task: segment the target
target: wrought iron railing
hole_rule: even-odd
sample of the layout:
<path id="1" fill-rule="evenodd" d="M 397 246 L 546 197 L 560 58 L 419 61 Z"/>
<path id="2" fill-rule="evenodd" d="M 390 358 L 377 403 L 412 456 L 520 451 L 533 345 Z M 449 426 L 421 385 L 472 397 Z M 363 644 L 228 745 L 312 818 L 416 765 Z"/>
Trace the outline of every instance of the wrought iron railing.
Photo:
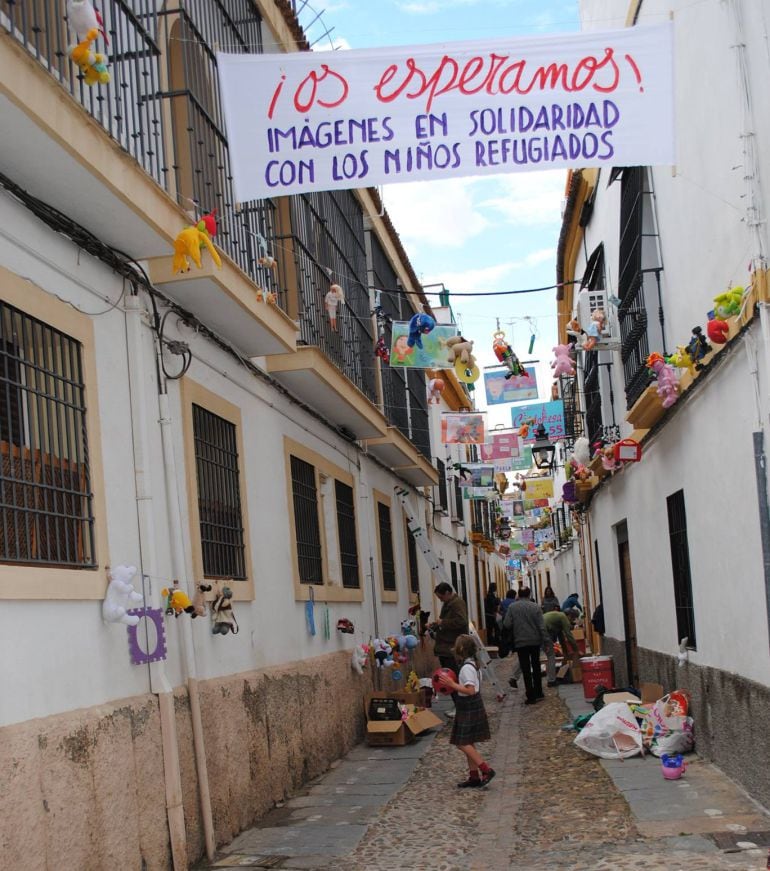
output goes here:
<path id="1" fill-rule="evenodd" d="M 646 360 L 650 352 L 647 333 L 648 318 L 644 292 L 644 272 L 638 271 L 622 299 L 618 309 L 618 314 L 621 336 L 621 358 L 623 363 L 627 408 L 631 408 L 652 380 L 652 376 L 646 366 Z"/>
<path id="2" fill-rule="evenodd" d="M 586 434 L 591 445 L 601 439 L 602 427 L 602 398 L 600 388 L 598 353 L 584 355 L 585 361 L 583 387 L 585 408 Z"/>
<path id="3" fill-rule="evenodd" d="M 583 417 L 583 412 L 579 405 L 578 396 L 577 376 L 560 375 L 559 380 L 559 388 L 563 404 L 564 414 L 565 447 L 569 450 L 574 446 L 574 440 L 584 434 Z"/>
<path id="4" fill-rule="evenodd" d="M 430 437 L 430 426 L 427 405 L 426 387 L 424 370 L 407 369 L 407 382 L 409 398 L 410 440 L 417 449 L 430 463 L 432 456 Z"/>

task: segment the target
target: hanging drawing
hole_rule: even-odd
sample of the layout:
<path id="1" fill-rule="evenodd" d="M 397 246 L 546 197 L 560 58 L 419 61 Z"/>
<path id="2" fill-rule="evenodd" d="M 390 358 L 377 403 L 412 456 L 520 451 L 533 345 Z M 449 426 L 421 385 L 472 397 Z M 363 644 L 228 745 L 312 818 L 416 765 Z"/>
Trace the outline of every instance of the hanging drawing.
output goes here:
<path id="1" fill-rule="evenodd" d="M 419 333 L 420 345 L 416 341 L 410 346 L 410 322 L 394 321 L 392 325 L 390 356 L 390 365 L 395 367 L 414 368 L 448 369 L 447 350 L 449 341 L 457 336 L 456 327 L 451 325 L 437 325 L 428 333 Z"/>
<path id="2" fill-rule="evenodd" d="M 506 369 L 492 369 L 484 372 L 484 381 L 487 403 L 491 405 L 509 403 L 538 398 L 536 371 L 534 367 L 523 367 L 521 374 L 514 376 Z"/>
<path id="3" fill-rule="evenodd" d="M 484 418 L 482 414 L 474 413 L 458 413 L 456 414 L 445 414 L 442 418 L 442 443 L 447 444 L 483 444 L 485 440 L 485 433 Z"/>

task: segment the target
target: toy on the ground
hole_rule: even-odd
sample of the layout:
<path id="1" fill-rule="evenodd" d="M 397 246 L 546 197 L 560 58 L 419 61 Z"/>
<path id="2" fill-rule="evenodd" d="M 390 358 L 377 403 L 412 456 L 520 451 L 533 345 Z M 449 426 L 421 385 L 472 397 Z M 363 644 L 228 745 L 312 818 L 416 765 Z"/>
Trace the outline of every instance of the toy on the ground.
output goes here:
<path id="1" fill-rule="evenodd" d="M 560 344 L 552 348 L 556 358 L 550 363 L 553 370 L 553 376 L 556 377 L 563 375 L 570 376 L 575 376 L 575 368 L 574 363 L 570 355 L 571 347 L 569 344 Z"/>
<path id="2" fill-rule="evenodd" d="M 742 307 L 745 290 L 741 285 L 730 289 L 714 298 L 714 312 L 717 317 L 722 318 L 726 318 L 739 315 Z"/>
<path id="3" fill-rule="evenodd" d="M 701 361 L 712 349 L 705 337 L 700 326 L 697 326 L 692 328 L 692 336 L 686 348 L 689 355 L 693 362 L 695 370 L 700 370 L 704 368 L 704 364 Z"/>
<path id="4" fill-rule="evenodd" d="M 193 608 L 192 617 L 205 616 L 207 609 L 205 594 L 213 589 L 210 584 L 197 584 L 195 592 L 192 601 Z"/>
<path id="5" fill-rule="evenodd" d="M 376 344 L 374 353 L 375 357 L 380 358 L 385 365 L 389 364 L 390 360 L 390 351 L 388 347 L 384 336 L 380 335 Z"/>
<path id="6" fill-rule="evenodd" d="M 710 341 L 716 344 L 721 345 L 726 344 L 730 327 L 728 323 L 720 318 L 714 317 L 707 322 L 707 335 Z"/>
<path id="7" fill-rule="evenodd" d="M 232 598 L 232 591 L 230 587 L 225 585 L 216 591 L 216 596 L 211 605 L 212 623 L 212 634 L 220 634 L 225 635 L 229 633 L 236 634 L 240 631 L 234 615 L 231 602 Z"/>
<path id="8" fill-rule="evenodd" d="M 593 350 L 598 342 L 605 328 L 606 319 L 604 309 L 598 308 L 591 313 L 591 321 L 586 330 L 586 338 L 582 346 L 584 350 Z"/>
<path id="9" fill-rule="evenodd" d="M 447 678 L 454 682 L 457 682 L 457 676 L 452 669 L 444 668 L 440 668 L 435 670 L 431 678 L 434 689 L 437 693 L 445 695 L 450 694 L 453 690 L 442 682 L 442 678 Z"/>
<path id="10" fill-rule="evenodd" d="M 207 248 L 216 266 L 221 269 L 221 260 L 207 232 L 202 231 L 198 226 L 187 226 L 177 236 L 174 243 L 174 255 L 172 267 L 174 273 L 190 271 L 190 264 L 188 257 L 199 269 L 202 267 L 201 254 L 203 247 Z"/>
<path id="11" fill-rule="evenodd" d="M 498 330 L 493 335 L 493 341 L 492 348 L 499 362 L 503 364 L 509 371 L 505 376 L 506 380 L 512 377 L 524 374 L 524 370 L 518 358 L 510 346 L 505 339 L 505 332 Z"/>
<path id="12" fill-rule="evenodd" d="M 445 387 L 445 383 L 443 379 L 439 378 L 434 378 L 429 381 L 428 386 L 429 395 L 428 400 L 429 404 L 439 404 L 441 400 L 441 395 Z"/>
<path id="13" fill-rule="evenodd" d="M 182 613 L 195 614 L 195 607 L 189 597 L 179 586 L 179 581 L 174 579 L 172 588 L 165 588 L 161 590 L 161 594 L 166 600 L 166 605 L 165 614 L 177 617 Z"/>
<path id="14" fill-rule="evenodd" d="M 109 45 L 109 39 L 105 29 L 103 19 L 100 13 L 89 0 L 67 0 L 67 19 L 70 29 L 79 37 L 86 35 L 92 30 L 102 34 L 105 44 Z"/>
<path id="15" fill-rule="evenodd" d="M 336 629 L 344 634 L 353 634 L 355 630 L 352 622 L 347 618 L 340 618 L 337 622 Z"/>
<path id="16" fill-rule="evenodd" d="M 139 623 L 140 618 L 134 615 L 130 615 L 126 612 L 143 602 L 143 596 L 134 589 L 131 580 L 138 570 L 133 566 L 120 565 L 113 569 L 107 568 L 108 586 L 102 607 L 102 614 L 105 622 L 114 623 L 123 623 L 132 627 Z"/>
<path id="17" fill-rule="evenodd" d="M 678 754 L 671 756 L 665 753 L 661 755 L 661 767 L 664 778 L 670 780 L 675 780 L 681 778 L 686 769 L 686 762 L 684 762 L 682 754 Z"/>
<path id="18" fill-rule="evenodd" d="M 86 85 L 91 86 L 95 84 L 107 84 L 111 80 L 106 64 L 106 58 L 104 54 L 92 51 L 91 46 L 97 36 L 97 29 L 90 29 L 83 40 L 69 49 L 69 55 L 71 59 L 83 73 Z"/>
<path id="19" fill-rule="evenodd" d="M 679 396 L 679 384 L 673 366 L 667 363 L 661 354 L 657 353 L 651 353 L 646 360 L 646 365 L 654 374 L 657 380 L 657 392 L 662 404 L 663 408 L 668 408 L 676 402 Z"/>
<path id="20" fill-rule="evenodd" d="M 434 319 L 430 316 L 424 313 L 417 313 L 410 319 L 408 327 L 408 336 L 407 345 L 411 348 L 415 346 L 420 349 L 423 349 L 422 339 L 422 335 L 429 333 L 435 328 L 436 324 Z"/>
<path id="21" fill-rule="evenodd" d="M 353 649 L 351 659 L 351 667 L 359 674 L 363 674 L 363 669 L 367 666 L 369 659 L 369 646 L 362 644 L 357 644 Z"/>
<path id="22" fill-rule="evenodd" d="M 419 692 L 420 688 L 420 681 L 415 671 L 413 669 L 409 674 L 405 686 L 405 690 L 411 693 L 415 693 Z"/>

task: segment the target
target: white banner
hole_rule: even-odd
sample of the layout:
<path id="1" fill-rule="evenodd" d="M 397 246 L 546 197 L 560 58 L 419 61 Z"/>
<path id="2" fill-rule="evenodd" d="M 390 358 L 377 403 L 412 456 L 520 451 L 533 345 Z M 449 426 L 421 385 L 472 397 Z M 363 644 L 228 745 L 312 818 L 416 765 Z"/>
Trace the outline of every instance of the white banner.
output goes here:
<path id="1" fill-rule="evenodd" d="M 389 183 L 576 166 L 674 164 L 673 69 L 673 24 L 667 24 L 554 36 L 362 50 L 251 55 L 216 54 L 236 197 L 240 201 L 311 191 L 373 186 Z"/>

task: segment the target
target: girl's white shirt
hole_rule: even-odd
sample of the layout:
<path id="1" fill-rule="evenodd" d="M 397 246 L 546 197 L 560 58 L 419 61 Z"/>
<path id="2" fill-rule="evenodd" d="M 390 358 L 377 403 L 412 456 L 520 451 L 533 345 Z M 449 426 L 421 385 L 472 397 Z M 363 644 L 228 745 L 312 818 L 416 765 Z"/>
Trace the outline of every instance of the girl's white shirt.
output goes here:
<path id="1" fill-rule="evenodd" d="M 460 670 L 458 678 L 458 683 L 462 686 L 472 685 L 477 693 L 480 691 L 481 680 L 480 673 L 472 659 L 468 659 L 463 664 Z"/>

